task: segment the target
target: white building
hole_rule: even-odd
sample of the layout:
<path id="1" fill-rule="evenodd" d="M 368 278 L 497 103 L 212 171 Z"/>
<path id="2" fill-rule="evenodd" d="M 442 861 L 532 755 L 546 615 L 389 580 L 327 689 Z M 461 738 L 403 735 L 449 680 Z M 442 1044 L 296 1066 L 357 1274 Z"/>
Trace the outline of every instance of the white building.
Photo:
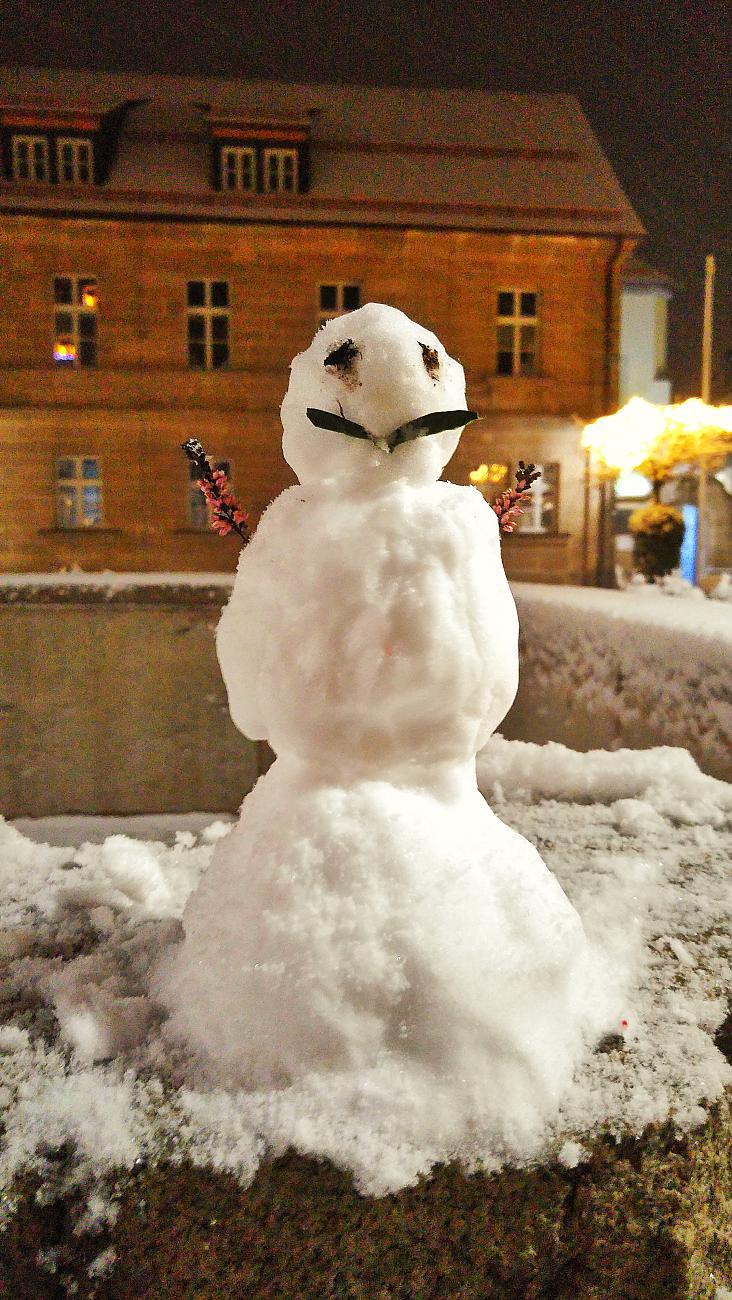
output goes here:
<path id="1" fill-rule="evenodd" d="M 621 407 L 633 396 L 640 396 L 655 404 L 668 404 L 671 400 L 671 384 L 667 374 L 667 334 L 668 302 L 672 293 L 672 283 L 668 276 L 651 268 L 634 257 L 626 263 L 622 277 L 620 336 L 619 402 Z"/>

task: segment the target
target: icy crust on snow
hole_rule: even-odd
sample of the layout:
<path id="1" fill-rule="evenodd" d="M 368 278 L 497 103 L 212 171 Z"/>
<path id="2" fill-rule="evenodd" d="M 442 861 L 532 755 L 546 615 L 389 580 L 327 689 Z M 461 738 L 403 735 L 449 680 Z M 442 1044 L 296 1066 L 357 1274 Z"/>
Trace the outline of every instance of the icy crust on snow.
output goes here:
<path id="1" fill-rule="evenodd" d="M 4 969 L 0 1055 L 0 1101 L 4 1131 L 0 1184 L 7 1192 L 21 1171 L 39 1171 L 49 1196 L 64 1186 L 83 1185 L 89 1194 L 89 1217 L 101 1221 L 115 1209 L 104 1192 L 107 1174 L 141 1159 L 184 1159 L 230 1172 L 247 1184 L 263 1158 L 293 1147 L 351 1170 L 362 1193 L 378 1196 L 413 1183 L 439 1162 L 459 1157 L 468 1169 L 555 1159 L 576 1165 L 592 1133 L 604 1128 L 620 1137 L 672 1116 L 682 1129 L 703 1121 L 706 1106 L 732 1082 L 732 1071 L 711 1040 L 732 996 L 732 883 L 728 872 L 732 838 L 732 788 L 704 776 L 678 750 L 627 754 L 576 755 L 560 746 L 542 749 L 493 739 L 481 757 L 481 781 L 501 818 L 534 843 L 575 906 L 589 935 L 612 934 L 619 962 L 631 964 L 637 942 L 643 957 L 624 1001 L 616 1037 L 581 1063 L 554 1122 L 538 1142 L 516 1131 L 501 1144 L 490 1139 L 491 1101 L 456 1077 L 436 1083 L 429 1070 L 415 1062 L 408 1071 L 385 1058 L 368 1066 L 310 1074 L 291 1087 L 250 1091 L 213 1087 L 195 1079 L 196 1062 L 172 1050 L 160 1031 L 161 1011 L 149 997 L 149 971 L 162 952 L 178 943 L 184 900 L 207 867 L 214 846 L 185 832 L 172 847 L 114 836 L 111 843 L 75 850 L 34 844 L 0 822 L 0 940 Z M 501 785 L 512 793 L 531 790 L 538 802 L 502 798 Z M 70 1152 L 61 1162 L 53 1156 L 70 1143 Z M 695 820 L 683 809 L 699 808 Z"/>

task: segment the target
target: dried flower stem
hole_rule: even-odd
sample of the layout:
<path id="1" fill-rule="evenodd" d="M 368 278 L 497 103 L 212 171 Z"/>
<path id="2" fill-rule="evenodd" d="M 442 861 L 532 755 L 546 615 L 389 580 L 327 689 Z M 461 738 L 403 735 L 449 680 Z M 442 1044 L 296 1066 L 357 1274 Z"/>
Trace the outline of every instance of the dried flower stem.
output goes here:
<path id="1" fill-rule="evenodd" d="M 511 488 L 497 497 L 492 504 L 492 508 L 498 517 L 500 530 L 506 533 L 513 532 L 523 511 L 520 507 L 521 503 L 530 495 L 532 485 L 541 475 L 541 471 L 537 470 L 533 462 L 526 465 L 523 461 L 519 461 L 518 468 L 515 472 L 516 486 Z"/>
<path id="2" fill-rule="evenodd" d="M 247 514 L 239 505 L 231 490 L 224 472 L 218 469 L 212 470 L 204 449 L 198 439 L 189 439 L 182 446 L 183 451 L 196 467 L 199 473 L 198 485 L 203 493 L 212 511 L 211 526 L 221 537 L 227 535 L 233 531 L 237 532 L 244 544 L 251 538 Z"/>

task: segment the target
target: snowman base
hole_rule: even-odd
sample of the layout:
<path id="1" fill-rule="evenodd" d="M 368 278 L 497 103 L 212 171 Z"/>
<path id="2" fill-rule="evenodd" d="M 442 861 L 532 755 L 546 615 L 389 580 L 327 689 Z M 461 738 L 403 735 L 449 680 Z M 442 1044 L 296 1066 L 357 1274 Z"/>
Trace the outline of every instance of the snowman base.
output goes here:
<path id="1" fill-rule="evenodd" d="M 184 914 L 185 937 L 158 972 L 156 993 L 170 1011 L 166 1032 L 198 1056 L 206 1079 L 229 1088 L 283 1089 L 311 1077 L 345 1081 L 371 1076 L 371 1085 L 420 1096 L 458 1088 L 466 1109 L 498 1143 L 533 1144 L 570 1081 L 576 1064 L 618 1016 L 599 955 L 591 950 L 577 914 L 532 845 L 494 815 L 477 789 L 474 766 L 436 768 L 416 786 L 366 779 L 344 788 L 325 780 L 314 784 L 312 767 L 280 757 L 248 796 L 239 825 L 217 846 L 211 865 Z"/>

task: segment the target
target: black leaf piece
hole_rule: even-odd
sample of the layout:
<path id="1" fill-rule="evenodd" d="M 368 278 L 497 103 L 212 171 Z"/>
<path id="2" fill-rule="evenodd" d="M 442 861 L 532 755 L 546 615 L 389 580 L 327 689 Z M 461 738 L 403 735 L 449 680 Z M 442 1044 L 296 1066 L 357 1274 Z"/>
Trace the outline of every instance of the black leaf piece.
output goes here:
<path id="1" fill-rule="evenodd" d="M 311 422 L 317 427 L 331 431 L 341 432 L 351 437 L 370 440 L 371 436 L 363 426 L 347 419 L 343 416 L 315 408 L 307 408 L 306 413 Z"/>
<path id="2" fill-rule="evenodd" d="M 424 436 L 435 434 L 455 428 L 464 426 L 478 418 L 476 412 L 464 410 L 454 410 L 452 411 L 439 411 L 423 415 L 398 427 L 388 438 L 389 450 L 393 450 L 397 446 Z"/>
<path id="3" fill-rule="evenodd" d="M 199 476 L 209 482 L 213 481 L 212 471 L 203 447 L 199 440 L 192 438 L 182 444 L 182 449 L 186 455 L 197 467 L 199 471 Z"/>

